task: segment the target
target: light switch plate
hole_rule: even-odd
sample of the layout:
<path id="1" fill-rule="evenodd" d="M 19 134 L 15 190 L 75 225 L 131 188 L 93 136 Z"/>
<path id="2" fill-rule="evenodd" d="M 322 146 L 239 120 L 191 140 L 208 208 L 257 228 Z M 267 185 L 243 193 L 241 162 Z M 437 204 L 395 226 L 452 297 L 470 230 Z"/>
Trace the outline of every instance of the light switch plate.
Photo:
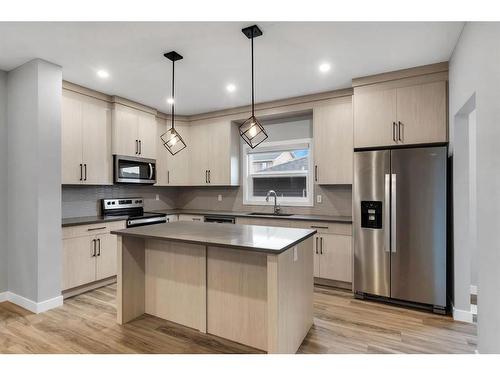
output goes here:
<path id="1" fill-rule="evenodd" d="M 220 193 L 218 196 L 218 200 L 219 202 L 222 201 L 222 196 Z"/>
<path id="2" fill-rule="evenodd" d="M 318 194 L 317 197 L 317 203 L 322 203 L 322 195 Z"/>

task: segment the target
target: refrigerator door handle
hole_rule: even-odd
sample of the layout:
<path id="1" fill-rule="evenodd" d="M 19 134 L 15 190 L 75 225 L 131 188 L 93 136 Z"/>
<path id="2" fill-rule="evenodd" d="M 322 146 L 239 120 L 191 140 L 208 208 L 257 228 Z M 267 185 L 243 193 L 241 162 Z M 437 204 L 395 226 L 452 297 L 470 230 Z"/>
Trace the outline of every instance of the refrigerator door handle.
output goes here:
<path id="1" fill-rule="evenodd" d="M 391 174 L 385 174 L 385 186 L 384 191 L 385 195 L 384 206 L 384 248 L 385 252 L 390 252 L 390 192 Z"/>
<path id="2" fill-rule="evenodd" d="M 391 249 L 392 254 L 397 252 L 396 241 L 397 240 L 396 235 L 396 212 L 397 214 L 396 207 L 397 198 L 396 195 L 396 174 L 391 174 L 391 246 L 392 244 Z"/>

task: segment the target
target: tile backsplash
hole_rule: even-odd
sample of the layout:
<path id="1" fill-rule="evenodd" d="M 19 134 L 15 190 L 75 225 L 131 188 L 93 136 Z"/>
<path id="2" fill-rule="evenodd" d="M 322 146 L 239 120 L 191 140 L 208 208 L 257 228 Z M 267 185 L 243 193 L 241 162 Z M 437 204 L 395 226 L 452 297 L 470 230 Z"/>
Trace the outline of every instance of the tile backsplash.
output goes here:
<path id="1" fill-rule="evenodd" d="M 64 185 L 62 188 L 62 218 L 85 216 L 93 216 L 101 214 L 100 199 L 105 198 L 140 197 L 144 198 L 145 210 L 156 210 L 176 208 L 175 203 L 177 193 L 175 188 L 170 188 L 141 185 L 124 185 L 102 186 L 90 186 Z"/>
<path id="2" fill-rule="evenodd" d="M 243 189 L 239 187 L 180 187 L 176 188 L 135 185 L 95 186 L 66 186 L 62 187 L 62 217 L 93 216 L 101 214 L 100 199 L 105 198 L 138 197 L 144 197 L 146 210 L 157 210 L 177 208 L 184 209 L 195 209 L 233 211 L 272 211 L 272 206 L 243 205 Z M 315 202 L 313 207 L 298 207 L 282 206 L 283 212 L 301 214 L 335 215 L 352 216 L 352 190 L 351 185 L 340 185 L 338 186 L 315 186 Z M 316 197 L 320 193 L 322 197 L 322 203 L 316 203 Z M 222 195 L 222 202 L 217 199 L 219 194 Z"/>

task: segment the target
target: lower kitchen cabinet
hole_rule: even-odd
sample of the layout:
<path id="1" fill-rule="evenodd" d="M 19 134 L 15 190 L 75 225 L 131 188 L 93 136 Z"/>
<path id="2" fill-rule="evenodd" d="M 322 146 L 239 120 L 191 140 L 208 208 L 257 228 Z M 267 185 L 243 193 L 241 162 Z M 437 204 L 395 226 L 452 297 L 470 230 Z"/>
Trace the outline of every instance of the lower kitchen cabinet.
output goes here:
<path id="1" fill-rule="evenodd" d="M 350 236 L 333 234 L 319 234 L 321 235 L 316 235 L 315 246 L 319 246 L 315 250 L 315 277 L 351 283 L 352 281 L 352 237 Z"/>
<path id="2" fill-rule="evenodd" d="M 178 221 L 188 221 L 203 222 L 204 220 L 204 216 L 200 215 L 181 214 L 179 214 L 178 217 Z"/>
<path id="3" fill-rule="evenodd" d="M 110 234 L 106 234 L 97 236 L 97 251 L 95 259 L 96 261 L 96 280 L 104 279 L 113 276 L 117 274 L 117 236 Z"/>
<path id="4" fill-rule="evenodd" d="M 116 275 L 117 271 L 117 236 L 110 234 L 111 230 L 125 229 L 125 222 L 112 222 L 114 223 L 85 225 L 63 228 L 62 276 L 62 290 L 67 290 L 97 281 L 105 279 Z"/>
<path id="5" fill-rule="evenodd" d="M 179 219 L 178 215 L 176 214 L 169 214 L 171 215 L 167 215 L 166 218 L 167 223 L 172 222 L 178 221 Z"/>

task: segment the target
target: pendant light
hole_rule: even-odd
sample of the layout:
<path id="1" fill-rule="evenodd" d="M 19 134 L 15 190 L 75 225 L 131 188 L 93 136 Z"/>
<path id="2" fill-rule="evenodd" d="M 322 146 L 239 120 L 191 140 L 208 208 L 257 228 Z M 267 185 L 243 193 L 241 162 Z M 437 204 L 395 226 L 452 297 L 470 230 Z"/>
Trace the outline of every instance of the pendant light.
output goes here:
<path id="1" fill-rule="evenodd" d="M 254 38 L 262 35 L 262 32 L 257 25 L 255 25 L 242 29 L 242 31 L 251 41 L 251 70 L 252 102 L 251 109 L 252 113 L 250 118 L 249 118 L 239 127 L 240 135 L 251 148 L 253 149 L 269 137 L 268 136 L 264 128 L 255 116 L 254 83 Z"/>
<path id="2" fill-rule="evenodd" d="M 169 52 L 163 55 L 168 59 L 172 61 L 172 87 L 171 110 L 171 128 L 169 129 L 163 134 L 160 137 L 164 146 L 172 155 L 176 154 L 185 148 L 186 148 L 186 144 L 178 132 L 174 129 L 174 122 L 175 114 L 174 109 L 175 101 L 174 97 L 175 67 L 175 61 L 181 60 L 184 57 L 174 51 Z"/>

